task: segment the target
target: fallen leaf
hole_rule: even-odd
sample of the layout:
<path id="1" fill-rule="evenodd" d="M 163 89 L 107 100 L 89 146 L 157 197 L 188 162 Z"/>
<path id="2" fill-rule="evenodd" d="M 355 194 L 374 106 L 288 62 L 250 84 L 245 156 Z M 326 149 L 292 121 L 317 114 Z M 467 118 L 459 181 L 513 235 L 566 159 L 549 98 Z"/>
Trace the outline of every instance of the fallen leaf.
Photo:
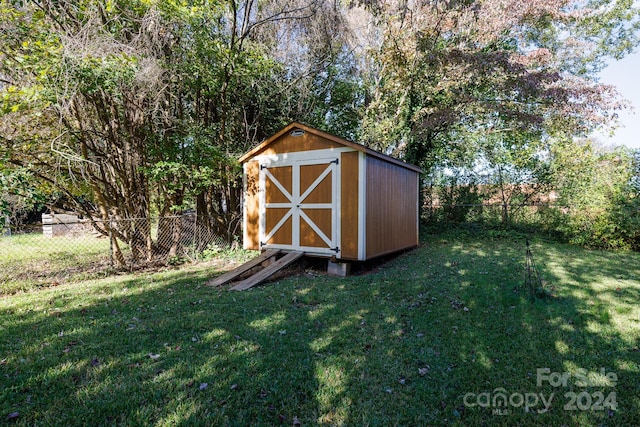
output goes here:
<path id="1" fill-rule="evenodd" d="M 430 368 L 429 366 L 425 366 L 427 367 L 419 368 L 418 371 L 419 375 L 422 376 L 426 375 L 429 372 Z"/>
<path id="2" fill-rule="evenodd" d="M 199 387 L 199 390 L 204 390 L 208 387 L 208 383 L 201 383 Z"/>
<path id="3" fill-rule="evenodd" d="M 296 417 L 294 416 L 293 422 L 293 426 L 301 426 L 301 424 L 300 420 Z"/>
<path id="4" fill-rule="evenodd" d="M 230 387 L 231 390 L 236 390 L 240 387 L 236 384 L 232 384 Z"/>
<path id="5" fill-rule="evenodd" d="M 9 413 L 7 417 L 7 420 L 12 420 L 18 418 L 20 414 L 18 413 L 20 412 L 11 412 L 13 413 Z"/>
<path id="6" fill-rule="evenodd" d="M 147 355 L 153 360 L 157 360 L 160 356 L 160 354 L 156 354 L 150 353 Z"/>
<path id="7" fill-rule="evenodd" d="M 91 366 L 93 367 L 97 367 L 100 363 L 99 359 L 95 358 L 91 360 Z"/>
<path id="8" fill-rule="evenodd" d="M 451 307 L 455 309 L 466 308 L 464 302 L 457 300 L 452 300 L 451 303 Z M 466 309 L 465 311 L 467 311 Z"/>

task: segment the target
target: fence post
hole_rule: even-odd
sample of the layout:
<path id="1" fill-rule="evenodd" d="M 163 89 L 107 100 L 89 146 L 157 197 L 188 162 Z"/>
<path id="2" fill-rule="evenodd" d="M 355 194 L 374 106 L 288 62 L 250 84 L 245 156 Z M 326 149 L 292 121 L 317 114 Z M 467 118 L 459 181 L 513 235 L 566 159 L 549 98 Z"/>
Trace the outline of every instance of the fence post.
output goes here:
<path id="1" fill-rule="evenodd" d="M 108 229 L 109 239 L 109 249 L 110 263 L 110 267 L 113 268 L 114 266 L 114 258 L 113 237 L 114 239 L 113 232 L 113 220 L 111 216 L 110 216 L 108 221 L 109 223 Z"/>
<path id="2" fill-rule="evenodd" d="M 193 258 L 196 260 L 200 252 L 200 233 L 198 227 L 198 214 L 197 209 L 194 216 L 194 251 Z"/>
<path id="3" fill-rule="evenodd" d="M 10 218 L 7 214 L 5 217 L 5 230 L 3 230 L 3 235 L 7 237 L 11 237 L 11 225 Z"/>

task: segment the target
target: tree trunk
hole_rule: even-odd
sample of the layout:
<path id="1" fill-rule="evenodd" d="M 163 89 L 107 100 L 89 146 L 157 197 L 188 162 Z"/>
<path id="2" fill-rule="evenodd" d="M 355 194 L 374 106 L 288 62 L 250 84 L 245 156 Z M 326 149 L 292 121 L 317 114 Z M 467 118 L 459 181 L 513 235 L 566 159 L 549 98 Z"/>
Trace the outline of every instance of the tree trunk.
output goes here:
<path id="1" fill-rule="evenodd" d="M 502 204 L 501 217 L 501 221 L 503 225 L 507 225 L 509 221 L 508 200 L 505 190 L 505 185 L 503 180 L 502 167 L 498 167 L 498 175 L 500 192 Z"/>
<path id="2" fill-rule="evenodd" d="M 172 212 L 173 207 L 182 205 L 184 198 L 182 191 L 178 191 L 171 197 L 166 198 L 162 204 L 158 220 L 158 231 L 155 252 L 162 256 L 174 257 L 178 255 L 182 248 L 183 234 L 184 230 L 181 213 Z"/>
<path id="3" fill-rule="evenodd" d="M 126 266 L 126 261 L 123 254 L 116 237 L 115 233 L 110 233 L 111 246 L 112 250 L 112 255 L 117 267 L 121 268 Z"/>

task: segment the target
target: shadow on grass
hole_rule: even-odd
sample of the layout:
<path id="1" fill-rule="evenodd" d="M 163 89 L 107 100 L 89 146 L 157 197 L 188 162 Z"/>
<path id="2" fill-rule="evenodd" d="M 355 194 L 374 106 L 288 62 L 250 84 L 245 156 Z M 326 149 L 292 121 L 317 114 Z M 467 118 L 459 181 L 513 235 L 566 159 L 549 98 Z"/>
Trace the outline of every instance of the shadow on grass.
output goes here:
<path id="1" fill-rule="evenodd" d="M 532 248 L 545 278 L 556 290 L 557 298 L 530 303 L 523 287 L 524 242 L 454 237 L 434 239 L 419 249 L 404 255 L 370 274 L 339 279 L 301 270 L 295 277 L 242 293 L 204 287 L 205 273 L 139 276 L 121 283 L 95 282 L 80 294 L 69 288 L 41 292 L 36 303 L 25 295 L 4 301 L 1 325 L 1 416 L 18 411 L 17 424 L 83 424 L 90 418 L 98 424 L 219 425 L 279 424 L 378 425 L 578 425 L 639 425 L 638 365 L 638 257 L 588 252 L 562 245 L 539 243 Z M 553 387 L 546 379 L 538 386 L 538 367 L 573 375 L 564 386 Z M 617 410 L 593 409 L 594 392 L 616 392 Z M 586 393 L 593 401 L 588 410 L 566 410 L 567 393 Z M 517 398 L 524 394 L 554 395 L 546 413 L 540 400 L 527 411 Z M 600 367 L 618 376 L 615 386 L 598 385 Z M 581 367 L 595 380 L 593 386 L 578 387 L 575 375 Z M 616 287 L 610 279 L 627 281 Z"/>

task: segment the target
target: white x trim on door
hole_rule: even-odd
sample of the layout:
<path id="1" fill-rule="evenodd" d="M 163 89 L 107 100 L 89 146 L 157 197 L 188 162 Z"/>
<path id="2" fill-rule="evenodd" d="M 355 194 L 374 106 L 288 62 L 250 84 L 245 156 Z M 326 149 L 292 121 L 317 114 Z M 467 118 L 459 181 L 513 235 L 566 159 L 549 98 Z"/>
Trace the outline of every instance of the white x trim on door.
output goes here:
<path id="1" fill-rule="evenodd" d="M 288 249 L 303 251 L 310 253 L 339 255 L 338 233 L 339 229 L 338 207 L 339 175 L 338 158 L 334 156 L 329 158 L 290 160 L 284 159 L 277 161 L 271 160 L 267 162 L 261 163 L 259 180 L 261 217 L 259 234 L 261 248 Z M 300 168 L 308 165 L 327 165 L 301 195 L 300 180 Z M 305 201 L 313 192 L 328 176 L 331 180 L 331 198 L 330 202 L 317 203 Z M 327 247 L 311 247 L 302 245 L 300 233 L 301 227 L 301 218 L 317 235 Z M 304 210 L 330 210 L 331 218 L 331 233 L 324 232 Z M 291 217 L 292 227 L 291 244 L 272 244 L 268 243 Z M 291 166 L 292 181 L 291 192 L 271 173 L 270 168 L 283 167 Z M 267 179 L 283 194 L 287 201 L 274 203 L 266 203 L 266 197 Z M 266 230 L 266 213 L 267 209 L 288 209 L 285 213 L 270 230 Z"/>

